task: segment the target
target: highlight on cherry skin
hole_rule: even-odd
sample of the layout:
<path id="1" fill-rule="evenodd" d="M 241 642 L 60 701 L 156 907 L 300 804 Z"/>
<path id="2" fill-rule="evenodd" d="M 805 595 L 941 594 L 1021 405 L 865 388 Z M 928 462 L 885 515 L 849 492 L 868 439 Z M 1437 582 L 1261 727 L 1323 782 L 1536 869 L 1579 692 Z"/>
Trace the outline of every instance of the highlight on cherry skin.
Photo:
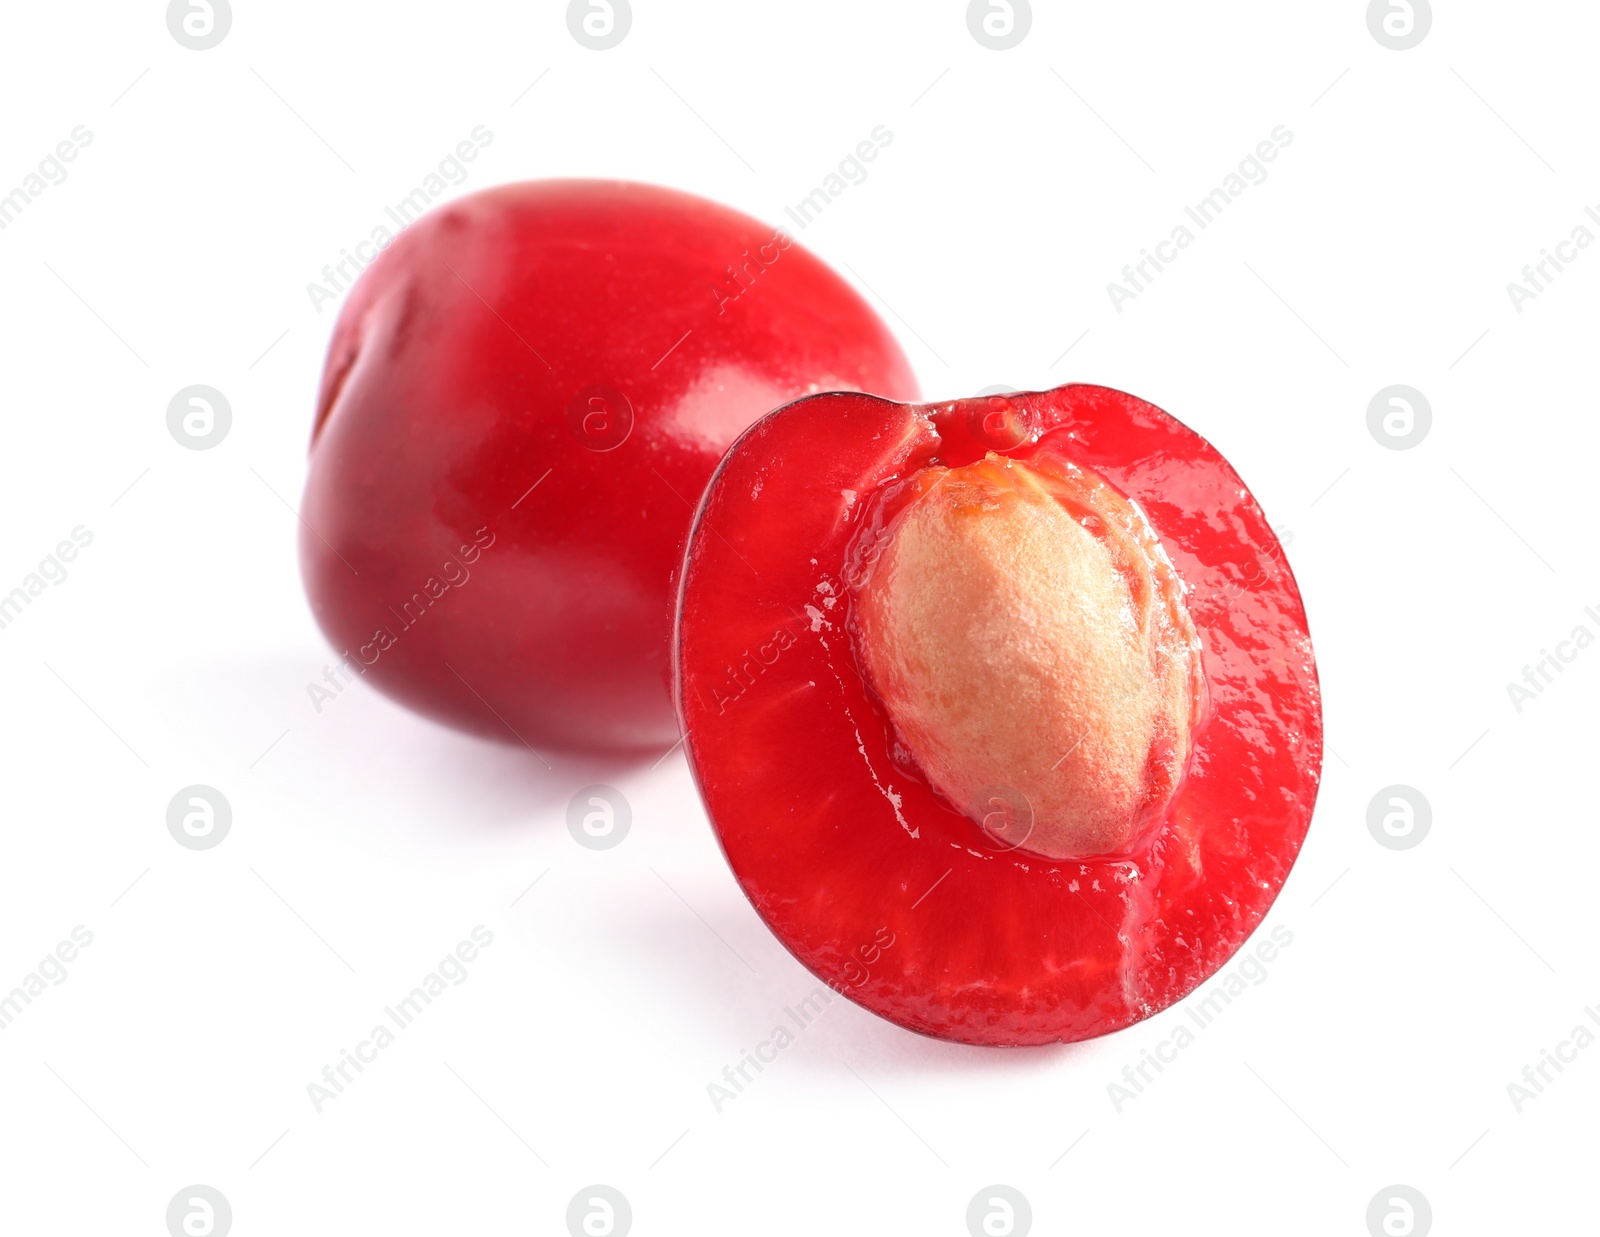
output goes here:
<path id="1" fill-rule="evenodd" d="M 1108 387 L 1072 386 L 922 406 L 845 393 L 812 396 L 771 412 L 734 443 L 705 491 L 684 555 L 675 640 L 676 697 L 692 769 L 729 862 L 758 912 L 804 965 L 870 1010 L 926 1034 L 973 1043 L 1022 1044 L 1086 1038 L 1128 1025 L 1178 1000 L 1223 964 L 1263 920 L 1304 840 L 1321 774 L 1320 692 L 1302 605 L 1274 533 L 1243 482 L 1211 444 L 1153 405 Z M 893 947 L 863 968 L 862 944 L 893 938 Z"/>

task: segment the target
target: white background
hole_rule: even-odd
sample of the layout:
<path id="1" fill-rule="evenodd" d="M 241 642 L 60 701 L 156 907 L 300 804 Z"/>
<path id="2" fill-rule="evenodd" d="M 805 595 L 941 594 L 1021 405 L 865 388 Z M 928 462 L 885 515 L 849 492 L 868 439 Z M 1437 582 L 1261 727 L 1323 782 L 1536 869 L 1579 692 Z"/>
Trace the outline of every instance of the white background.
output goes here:
<path id="1" fill-rule="evenodd" d="M 965 1234 L 968 1200 L 994 1182 L 1024 1192 L 1038 1233 L 1364 1234 L 1373 1194 L 1398 1182 L 1423 1192 L 1439 1234 L 1572 1231 L 1592 1199 L 1600 1050 L 1587 1050 L 1518 1114 L 1505 1088 L 1600 1004 L 1592 915 L 1596 649 L 1517 713 L 1505 686 L 1600 606 L 1593 548 L 1597 247 L 1517 313 L 1505 285 L 1600 205 L 1592 4 L 1440 3 L 1427 39 L 1399 53 L 1369 35 L 1363 3 L 1037 4 L 1030 35 L 1010 52 L 980 47 L 958 2 L 671 3 L 639 0 L 621 46 L 592 52 L 569 36 L 562 3 L 236 3 L 229 37 L 200 53 L 169 36 L 162 2 L 134 3 L 6 5 L 0 42 L 0 193 L 10 192 L 78 124 L 94 141 L 0 236 L 0 593 L 19 585 L 78 524 L 94 541 L 0 636 L 6 804 L 0 891 L 0 991 L 10 989 L 80 923 L 95 940 L 0 1036 L 0 1208 L 8 1232 L 160 1234 L 174 1192 L 204 1182 L 229 1198 L 235 1233 L 561 1233 L 574 1192 L 604 1182 L 628 1196 L 637 1234 Z M 295 520 L 315 385 L 336 306 L 315 312 L 305 288 L 480 124 L 495 137 L 453 195 L 524 177 L 585 175 L 655 180 L 721 200 L 776 224 L 879 124 L 894 142 L 799 238 L 876 299 L 933 398 L 1092 379 L 1153 399 L 1216 442 L 1285 529 L 1319 653 L 1330 751 L 1308 843 L 1270 918 L 1294 939 L 1255 986 L 1119 1113 L 1106 1087 L 1183 1023 L 1183 1006 L 1099 1042 L 1042 1050 L 979 1050 L 918 1038 L 839 1000 L 720 1114 L 705 1089 L 817 986 L 757 921 L 717 852 L 679 752 L 654 769 L 498 747 L 436 728 L 358 684 L 317 713 L 305 689 L 330 660 L 298 582 Z M 495 940 L 453 988 L 319 1116 L 305 1089 L 479 923 Z M 1258 184 L 1119 314 L 1105 289 L 1280 124 L 1295 136 Z M 633 832 L 613 851 L 583 850 L 564 825 L 575 790 L 615 784 L 633 804 Z M 218 448 L 185 451 L 165 428 L 168 399 L 194 382 L 224 391 L 235 421 Z M 191 782 L 222 790 L 235 819 L 216 850 L 183 850 L 166 831 L 167 802 Z M 1388 450 L 1367 431 L 1367 401 L 1392 382 L 1425 392 L 1434 424 L 1414 450 Z M 1414 850 L 1388 851 L 1366 829 L 1368 800 L 1398 782 L 1432 803 L 1432 833 Z"/>

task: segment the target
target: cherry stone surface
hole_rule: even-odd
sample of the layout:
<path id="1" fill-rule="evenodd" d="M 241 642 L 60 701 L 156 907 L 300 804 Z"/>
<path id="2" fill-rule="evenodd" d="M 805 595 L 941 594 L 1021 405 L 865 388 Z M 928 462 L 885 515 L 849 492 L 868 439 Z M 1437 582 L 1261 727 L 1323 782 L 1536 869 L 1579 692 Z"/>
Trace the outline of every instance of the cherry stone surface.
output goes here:
<path id="1" fill-rule="evenodd" d="M 667 747 L 678 735 L 670 698 L 670 641 L 676 572 L 695 503 L 727 445 L 758 416 L 801 395 L 824 390 L 870 390 L 902 400 L 918 395 L 910 367 L 884 324 L 846 283 L 784 234 L 717 204 L 664 188 L 612 181 L 558 180 L 511 185 L 468 196 L 430 213 L 400 235 L 359 278 L 335 325 L 318 398 L 300 535 L 303 576 L 317 622 L 353 670 L 396 699 L 451 725 L 513 743 L 620 749 Z"/>
<path id="2" fill-rule="evenodd" d="M 676 693 L 691 767 L 727 859 L 757 911 L 799 960 L 829 985 L 887 1019 L 924 1034 L 976 1044 L 1013 1045 L 1080 1040 L 1125 1027 L 1180 1000 L 1224 964 L 1267 914 L 1303 842 L 1319 786 L 1322 745 L 1320 694 L 1304 609 L 1278 540 L 1239 476 L 1207 441 L 1152 404 L 1110 388 L 1075 384 L 1048 391 L 917 406 L 854 394 L 819 394 L 771 412 L 734 443 L 705 492 L 685 554 L 675 642 Z M 1007 460 L 1090 469 L 1139 506 L 1179 577 L 1200 644 L 1205 693 L 1184 773 L 1160 821 L 1129 853 L 1093 858 L 1044 858 L 990 830 L 935 791 L 898 741 L 894 722 L 868 686 L 857 654 L 852 609 L 861 568 L 851 558 L 880 494 L 931 467 L 961 468 L 992 453 Z"/>

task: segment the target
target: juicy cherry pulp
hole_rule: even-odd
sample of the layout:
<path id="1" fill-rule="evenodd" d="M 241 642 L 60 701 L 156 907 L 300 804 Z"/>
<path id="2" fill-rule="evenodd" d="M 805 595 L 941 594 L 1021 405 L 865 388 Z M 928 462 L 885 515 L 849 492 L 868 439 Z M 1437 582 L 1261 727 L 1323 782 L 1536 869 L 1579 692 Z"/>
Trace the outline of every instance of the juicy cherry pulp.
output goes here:
<path id="1" fill-rule="evenodd" d="M 885 1018 L 930 1035 L 986 1045 L 1081 1039 L 1125 1026 L 1182 998 L 1225 962 L 1265 916 L 1302 844 L 1320 780 L 1320 699 L 1304 612 L 1276 538 L 1239 477 L 1207 442 L 1154 406 L 1106 387 L 1075 387 L 921 407 L 847 393 L 809 397 L 771 413 L 735 442 L 706 490 L 684 558 L 675 646 L 676 694 L 691 764 L 727 859 L 758 912 L 796 957 L 829 984 Z M 939 769 L 940 751 L 917 747 L 918 715 L 905 707 L 912 673 L 862 646 L 894 630 L 893 573 L 874 583 L 891 550 L 870 550 L 914 500 L 919 480 L 978 465 L 1069 475 L 1055 460 L 1078 466 L 1084 486 L 1103 479 L 1102 511 L 1119 495 L 1147 519 L 1154 551 L 1124 522 L 1149 567 L 1154 609 L 1163 608 L 1161 557 L 1179 582 L 1196 639 L 1190 657 L 1206 687 L 1203 720 L 1189 729 L 1185 774 L 1128 850 L 1058 859 L 1012 846 L 1006 828 L 986 833 L 962 798 L 964 750 Z M 1142 684 L 1167 705 L 1140 716 L 1182 716 L 1178 678 L 1149 660 Z M 1164 647 L 1171 667 L 1180 667 L 1183 624 L 1173 616 L 1165 636 L 1124 647 Z M 1155 799 L 1170 760 L 1153 741 Z M 1008 697 L 956 692 L 992 711 Z M 877 628 L 870 612 L 878 588 L 888 600 Z M 924 591 L 956 592 L 934 571 Z M 1124 752 L 1139 750 L 1149 734 L 1141 724 Z"/>
<path id="2" fill-rule="evenodd" d="M 934 463 L 882 491 L 849 549 L 845 574 L 855 593 L 851 625 L 857 659 L 913 765 L 945 798 L 979 822 L 997 842 L 1052 859 L 1129 853 L 1163 817 L 1184 771 L 1203 700 L 1199 647 L 1176 574 L 1142 512 L 1099 476 L 1065 459 L 1052 447 L 1060 432 L 1031 447 L 1026 460 L 994 454 L 956 468 Z"/>

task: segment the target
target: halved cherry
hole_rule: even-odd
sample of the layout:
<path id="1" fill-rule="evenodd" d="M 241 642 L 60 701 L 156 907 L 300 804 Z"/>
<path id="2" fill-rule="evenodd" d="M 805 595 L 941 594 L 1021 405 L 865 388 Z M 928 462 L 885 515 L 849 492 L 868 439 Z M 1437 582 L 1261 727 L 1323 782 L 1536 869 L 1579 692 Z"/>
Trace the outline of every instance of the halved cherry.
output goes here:
<path id="1" fill-rule="evenodd" d="M 885 1018 L 932 1036 L 988 1045 L 1084 1039 L 1129 1025 L 1184 997 L 1231 956 L 1268 911 L 1304 839 L 1318 788 L 1322 744 L 1319 688 L 1302 604 L 1277 538 L 1238 475 L 1204 439 L 1149 403 L 1104 387 L 1073 386 L 923 406 L 852 394 L 815 395 L 771 412 L 734 443 L 704 495 L 684 557 L 676 636 L 676 694 L 691 764 L 719 839 L 748 897 L 784 944 L 823 981 Z"/>

